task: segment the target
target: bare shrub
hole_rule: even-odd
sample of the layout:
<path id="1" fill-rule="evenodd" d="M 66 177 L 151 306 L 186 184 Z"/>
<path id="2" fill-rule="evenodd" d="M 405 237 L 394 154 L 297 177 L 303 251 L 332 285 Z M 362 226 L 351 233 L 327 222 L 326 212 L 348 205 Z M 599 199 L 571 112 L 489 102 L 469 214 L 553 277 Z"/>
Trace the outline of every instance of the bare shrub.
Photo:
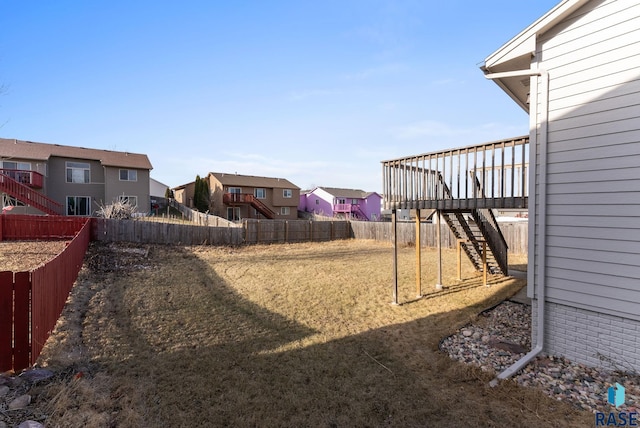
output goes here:
<path id="1" fill-rule="evenodd" d="M 128 202 L 118 201 L 111 204 L 104 206 L 99 203 L 99 207 L 100 207 L 96 213 L 98 217 L 110 219 L 132 219 L 136 211 L 136 207 Z"/>

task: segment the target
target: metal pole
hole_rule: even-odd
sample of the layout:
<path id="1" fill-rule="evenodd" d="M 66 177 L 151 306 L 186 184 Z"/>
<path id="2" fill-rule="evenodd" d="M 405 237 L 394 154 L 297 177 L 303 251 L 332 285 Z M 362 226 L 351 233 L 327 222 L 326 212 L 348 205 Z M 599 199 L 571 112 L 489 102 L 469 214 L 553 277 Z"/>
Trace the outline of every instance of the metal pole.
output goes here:
<path id="1" fill-rule="evenodd" d="M 420 209 L 415 209 L 416 219 L 416 284 L 417 298 L 422 298 L 421 287 L 421 241 L 420 220 L 421 222 L 420 213 Z"/>
<path id="2" fill-rule="evenodd" d="M 392 304 L 397 306 L 398 302 L 398 262 L 397 239 L 397 213 L 394 208 L 392 211 L 392 231 L 393 253 L 393 299 Z"/>
<path id="3" fill-rule="evenodd" d="M 442 290 L 443 287 L 442 282 L 442 254 L 441 231 L 441 213 L 438 209 L 436 212 L 437 218 L 437 237 L 438 259 L 438 279 L 434 289 L 438 290 Z"/>

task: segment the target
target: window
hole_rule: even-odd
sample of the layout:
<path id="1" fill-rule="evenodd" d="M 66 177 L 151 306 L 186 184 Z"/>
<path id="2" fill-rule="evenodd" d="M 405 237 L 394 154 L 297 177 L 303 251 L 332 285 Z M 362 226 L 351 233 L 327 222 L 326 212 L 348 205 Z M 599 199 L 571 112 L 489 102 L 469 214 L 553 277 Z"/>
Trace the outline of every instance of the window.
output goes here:
<path id="1" fill-rule="evenodd" d="M 228 189 L 228 193 L 236 194 L 240 194 L 242 193 L 242 189 L 237 187 L 229 187 Z"/>
<path id="2" fill-rule="evenodd" d="M 256 188 L 254 192 L 255 197 L 259 199 L 265 199 L 266 197 L 266 189 L 264 188 Z"/>
<path id="3" fill-rule="evenodd" d="M 73 162 L 66 162 L 66 182 L 71 183 L 90 183 L 90 167 L 89 163 Z"/>
<path id="4" fill-rule="evenodd" d="M 2 194 L 2 207 L 10 207 L 21 206 L 25 206 L 25 204 L 21 201 L 17 199 L 6 194 Z"/>
<path id="5" fill-rule="evenodd" d="M 281 215 L 289 215 L 290 213 L 290 207 L 281 207 L 280 212 Z"/>
<path id="6" fill-rule="evenodd" d="M 128 204 L 134 207 L 137 207 L 137 196 L 129 196 L 121 195 L 118 200 L 124 204 Z"/>
<path id="7" fill-rule="evenodd" d="M 315 202 L 316 205 L 319 205 L 319 199 L 316 199 Z"/>
<path id="8" fill-rule="evenodd" d="M 29 163 L 17 162 L 5 161 L 0 164 L 0 166 L 6 171 L 2 171 L 2 173 L 19 182 L 25 184 L 31 184 L 31 173 L 22 171 L 31 171 L 31 164 Z"/>
<path id="9" fill-rule="evenodd" d="M 81 216 L 90 216 L 90 197 L 76 196 L 69 196 L 66 198 L 67 202 L 67 215 L 74 216 L 72 215 Z"/>
<path id="10" fill-rule="evenodd" d="M 346 199 L 344 198 L 337 198 L 337 204 L 346 204 Z"/>
<path id="11" fill-rule="evenodd" d="M 119 172 L 120 180 L 123 181 L 137 181 L 137 170 L 120 169 Z"/>
<path id="12" fill-rule="evenodd" d="M 227 220 L 232 221 L 239 221 L 240 219 L 240 207 L 227 207 Z"/>
<path id="13" fill-rule="evenodd" d="M 359 200 L 357 199 L 352 199 L 351 202 L 352 205 L 357 205 L 359 204 Z"/>
<path id="14" fill-rule="evenodd" d="M 15 162 L 4 161 L 2 164 L 2 168 L 6 169 L 21 170 L 31 170 L 31 163 Z"/>
<path id="15" fill-rule="evenodd" d="M 292 190 L 290 189 L 283 189 L 283 198 L 292 198 Z"/>

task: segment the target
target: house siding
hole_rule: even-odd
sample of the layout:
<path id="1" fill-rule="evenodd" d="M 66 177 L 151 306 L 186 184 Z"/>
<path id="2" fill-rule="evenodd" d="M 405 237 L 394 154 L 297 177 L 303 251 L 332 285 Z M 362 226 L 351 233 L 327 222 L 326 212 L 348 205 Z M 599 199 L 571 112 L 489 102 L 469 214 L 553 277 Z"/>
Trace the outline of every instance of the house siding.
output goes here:
<path id="1" fill-rule="evenodd" d="M 137 196 L 137 204 L 136 211 L 139 213 L 150 213 L 149 175 L 149 171 L 145 170 L 130 168 L 105 167 L 105 200 L 108 204 L 118 201 L 120 196 Z M 137 181 L 126 181 L 120 180 L 120 169 L 136 170 Z"/>
<path id="2" fill-rule="evenodd" d="M 99 161 L 80 159 L 56 157 L 50 157 L 48 164 L 47 187 L 47 196 L 63 205 L 65 214 L 66 214 L 66 200 L 67 196 L 91 197 L 91 214 L 99 209 L 99 204 L 104 204 L 105 198 L 104 188 L 105 180 L 104 168 Z M 90 183 L 66 183 L 66 162 L 81 162 L 90 164 Z"/>
<path id="3" fill-rule="evenodd" d="M 590 1 L 539 39 L 534 66 L 547 70 L 550 77 L 547 147 L 545 260 L 539 260 L 540 221 L 535 222 L 534 272 L 530 277 L 538 284 L 538 267 L 544 262 L 548 322 L 546 350 L 591 365 L 605 365 L 596 353 L 612 359 L 617 349 L 621 352 L 619 364 L 627 360 L 636 370 L 640 369 L 640 358 L 636 355 L 640 345 L 640 208 L 640 39 L 640 4 L 624 1 Z M 540 216 L 539 177 L 536 177 L 535 219 Z M 624 341 L 607 340 L 617 335 L 624 337 Z M 538 85 L 533 84 L 532 91 L 538 91 Z M 538 313 L 533 309 L 534 320 Z"/>
<path id="4" fill-rule="evenodd" d="M 640 321 L 602 313 L 596 310 L 588 310 L 572 306 L 553 303 L 547 303 L 545 307 L 545 347 L 548 353 L 560 355 L 571 360 L 585 365 L 601 367 L 612 370 L 622 370 L 637 371 L 640 366 L 640 333 Z M 537 318 L 534 316 L 532 323 L 532 345 L 535 346 L 537 341 Z M 533 301 L 533 313 L 537 313 L 537 302 Z"/>

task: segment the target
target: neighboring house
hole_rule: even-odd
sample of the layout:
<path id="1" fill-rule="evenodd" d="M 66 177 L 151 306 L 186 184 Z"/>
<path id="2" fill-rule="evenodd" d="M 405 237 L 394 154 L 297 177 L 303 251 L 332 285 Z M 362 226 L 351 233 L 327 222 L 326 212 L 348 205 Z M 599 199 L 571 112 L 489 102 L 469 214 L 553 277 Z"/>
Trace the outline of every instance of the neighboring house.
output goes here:
<path id="1" fill-rule="evenodd" d="M 529 199 L 529 247 L 528 294 L 533 300 L 534 350 L 565 356 L 572 360 L 589 365 L 640 371 L 640 107 L 640 2 L 616 0 L 565 0 L 488 57 L 482 67 L 484 72 L 530 115 L 530 147 L 531 171 Z"/>
<path id="2" fill-rule="evenodd" d="M 189 208 L 194 208 L 193 198 L 195 190 L 195 181 L 188 183 L 172 188 L 174 195 L 174 199 L 178 202 L 184 205 Z"/>
<path id="3" fill-rule="evenodd" d="M 300 195 L 300 203 L 298 208 L 303 211 L 330 217 L 337 217 L 350 218 L 358 220 L 372 221 L 376 221 L 380 220 L 381 205 L 381 196 L 375 192 L 366 192 L 361 190 L 323 187 L 317 187 L 312 190 L 304 192 Z"/>
<path id="4" fill-rule="evenodd" d="M 152 199 L 156 198 L 160 198 L 165 199 L 166 192 L 169 186 L 154 179 L 150 177 L 149 182 L 149 192 Z"/>
<path id="5" fill-rule="evenodd" d="M 208 181 L 210 192 L 210 213 L 234 222 L 245 218 L 260 219 L 298 219 L 297 210 L 300 192 L 300 188 L 286 179 L 211 172 L 204 178 Z M 195 187 L 195 182 L 173 188 L 175 200 L 193 209 L 193 198 Z"/>
<path id="6" fill-rule="evenodd" d="M 137 206 L 137 212 L 149 212 L 149 173 L 152 168 L 147 155 L 32 142 L 10 139 L 0 139 L 0 192 L 2 196 L 2 207 L 4 213 L 56 214 L 89 216 L 94 214 L 101 206 L 120 200 L 130 202 Z"/>

